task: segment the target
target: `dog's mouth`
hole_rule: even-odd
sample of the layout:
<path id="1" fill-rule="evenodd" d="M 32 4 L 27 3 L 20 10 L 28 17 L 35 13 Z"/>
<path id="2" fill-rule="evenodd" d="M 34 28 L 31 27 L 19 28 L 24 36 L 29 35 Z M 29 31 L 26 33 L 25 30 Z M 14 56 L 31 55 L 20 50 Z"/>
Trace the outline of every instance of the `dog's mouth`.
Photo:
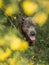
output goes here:
<path id="1" fill-rule="evenodd" d="M 28 35 L 30 40 L 33 41 L 37 40 L 36 39 L 36 38 L 35 34 L 36 36 L 35 32 L 32 31 L 31 30 L 30 35 Z"/>
<path id="2" fill-rule="evenodd" d="M 35 39 L 35 36 L 29 36 L 29 37 L 31 41 L 35 41 L 36 37 Z"/>
<path id="3" fill-rule="evenodd" d="M 36 39 L 36 34 L 34 33 L 32 34 L 27 34 L 29 39 L 32 41 L 35 41 Z"/>

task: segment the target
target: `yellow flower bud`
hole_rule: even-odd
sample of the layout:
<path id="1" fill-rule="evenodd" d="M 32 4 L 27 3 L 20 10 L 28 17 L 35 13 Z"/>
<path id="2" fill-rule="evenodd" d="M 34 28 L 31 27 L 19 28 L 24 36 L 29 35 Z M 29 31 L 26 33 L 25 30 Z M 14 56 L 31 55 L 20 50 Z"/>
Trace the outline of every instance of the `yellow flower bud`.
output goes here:
<path id="1" fill-rule="evenodd" d="M 0 0 L 0 8 L 2 8 L 3 4 L 3 0 Z"/>

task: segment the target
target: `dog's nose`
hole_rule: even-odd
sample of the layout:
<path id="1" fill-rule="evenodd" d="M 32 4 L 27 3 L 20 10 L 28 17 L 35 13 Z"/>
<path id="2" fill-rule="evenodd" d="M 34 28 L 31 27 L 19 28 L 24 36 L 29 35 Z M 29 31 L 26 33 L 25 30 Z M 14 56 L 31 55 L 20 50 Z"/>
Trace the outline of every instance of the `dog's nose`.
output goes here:
<path id="1" fill-rule="evenodd" d="M 30 33 L 31 35 L 35 35 L 35 32 L 31 31 Z"/>

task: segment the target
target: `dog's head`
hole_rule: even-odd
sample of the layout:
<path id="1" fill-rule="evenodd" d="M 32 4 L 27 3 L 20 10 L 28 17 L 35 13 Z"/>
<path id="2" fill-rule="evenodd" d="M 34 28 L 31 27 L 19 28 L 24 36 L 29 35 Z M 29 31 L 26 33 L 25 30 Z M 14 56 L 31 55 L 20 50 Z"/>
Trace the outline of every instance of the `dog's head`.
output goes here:
<path id="1" fill-rule="evenodd" d="M 31 42 L 35 41 L 36 37 L 35 38 L 36 34 L 36 24 L 32 22 L 32 21 L 31 17 L 26 17 L 28 18 L 25 18 L 22 25 L 22 29 L 23 31 L 26 35 L 26 37 L 27 35 L 30 40 L 31 41 L 33 41 Z"/>
<path id="2" fill-rule="evenodd" d="M 21 29 L 25 34 L 30 41 L 32 42 L 36 40 L 36 27 L 37 27 L 35 23 L 32 22 L 32 18 L 30 17 L 25 18 L 20 14 L 19 13 L 19 18 Z"/>

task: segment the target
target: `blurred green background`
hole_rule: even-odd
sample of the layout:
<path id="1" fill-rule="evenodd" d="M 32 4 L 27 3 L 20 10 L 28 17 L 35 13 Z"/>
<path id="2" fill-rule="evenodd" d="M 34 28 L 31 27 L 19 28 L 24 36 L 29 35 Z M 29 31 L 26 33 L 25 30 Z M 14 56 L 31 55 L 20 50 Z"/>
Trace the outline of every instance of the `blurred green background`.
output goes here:
<path id="1" fill-rule="evenodd" d="M 49 0 L 0 0 L 0 65 L 49 65 Z M 18 29 L 17 28 L 17 27 L 19 23 L 18 18 L 17 16 L 20 11 L 22 13 L 24 17 L 32 17 L 32 20 L 36 21 L 34 22 L 38 24 L 37 30 L 36 41 L 35 46 L 31 47 L 33 46 L 30 47 L 28 44 L 28 42 L 23 40 L 23 35 L 21 34 L 20 33 Z"/>

